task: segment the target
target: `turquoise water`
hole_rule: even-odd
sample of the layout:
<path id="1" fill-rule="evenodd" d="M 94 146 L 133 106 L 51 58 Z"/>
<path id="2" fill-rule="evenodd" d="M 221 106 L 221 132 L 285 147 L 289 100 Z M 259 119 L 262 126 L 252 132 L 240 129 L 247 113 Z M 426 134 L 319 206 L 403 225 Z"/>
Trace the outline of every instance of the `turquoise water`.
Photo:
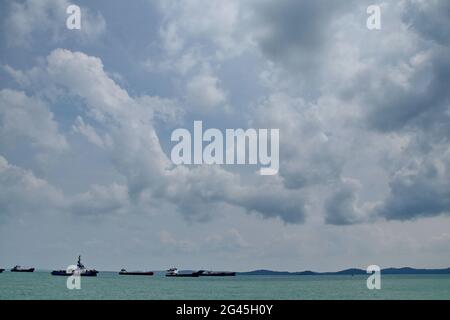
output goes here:
<path id="1" fill-rule="evenodd" d="M 99 274 L 97 278 L 81 278 L 81 290 L 67 290 L 66 285 L 66 278 L 52 276 L 47 272 L 21 273 L 6 272 L 0 274 L 0 300 L 11 299 L 158 299 L 445 299 L 450 300 L 450 275 L 382 275 L 382 290 L 368 290 L 366 286 L 366 276 L 254 276 L 183 278 L 167 278 L 159 274 L 152 277 L 136 276 L 120 276 L 114 273 L 104 272 Z"/>

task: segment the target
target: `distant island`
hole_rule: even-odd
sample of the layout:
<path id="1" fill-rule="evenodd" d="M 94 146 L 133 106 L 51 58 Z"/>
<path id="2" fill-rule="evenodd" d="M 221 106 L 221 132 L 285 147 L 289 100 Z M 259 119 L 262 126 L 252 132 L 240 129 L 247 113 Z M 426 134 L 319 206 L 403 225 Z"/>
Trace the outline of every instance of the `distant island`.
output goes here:
<path id="1" fill-rule="evenodd" d="M 283 271 L 261 270 L 257 270 L 246 272 L 239 272 L 236 274 L 243 275 L 365 275 L 367 274 L 366 270 L 362 269 L 355 268 L 347 269 L 335 272 L 323 272 L 305 271 L 293 272 Z M 381 273 L 385 275 L 398 275 L 402 274 L 406 275 L 411 274 L 433 274 L 437 275 L 444 274 L 450 274 L 450 268 L 442 269 L 418 269 L 407 267 L 401 268 L 390 268 L 382 269 Z"/>

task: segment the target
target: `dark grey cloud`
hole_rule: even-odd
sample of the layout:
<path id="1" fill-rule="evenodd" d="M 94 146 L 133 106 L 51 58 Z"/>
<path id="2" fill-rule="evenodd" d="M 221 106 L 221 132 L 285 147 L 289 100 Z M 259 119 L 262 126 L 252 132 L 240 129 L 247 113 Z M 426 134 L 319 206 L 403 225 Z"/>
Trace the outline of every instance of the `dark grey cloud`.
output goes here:
<path id="1" fill-rule="evenodd" d="M 410 128 L 421 128 L 426 129 L 436 126 L 436 123 L 447 123 L 449 118 L 447 111 L 450 95 L 447 85 L 450 81 L 450 51 L 439 48 L 432 48 L 431 53 L 427 53 L 424 61 L 419 66 L 410 66 L 414 69 L 408 84 L 404 86 L 386 77 L 382 83 L 379 76 L 371 78 L 370 74 L 366 76 L 369 82 L 361 79 L 367 89 L 361 88 L 360 103 L 369 107 L 366 117 L 369 126 L 373 129 L 388 132 L 393 132 Z M 409 63 L 405 58 L 404 63 Z"/>
<path id="2" fill-rule="evenodd" d="M 268 187 L 264 188 L 255 188 L 248 190 L 241 190 L 244 192 L 238 193 L 233 193 L 233 197 L 228 200 L 235 203 L 245 208 L 248 212 L 260 214 L 263 218 L 280 218 L 283 222 L 297 224 L 305 222 L 306 212 L 305 205 L 306 201 L 300 195 L 290 192 L 285 189 L 280 189 Z"/>
<path id="3" fill-rule="evenodd" d="M 384 203 L 377 207 L 375 211 L 377 214 L 390 220 L 405 220 L 416 219 L 422 217 L 432 217 L 437 215 L 450 213 L 450 164 L 447 157 L 447 163 L 445 163 L 431 159 L 423 163 L 417 164 L 408 170 L 404 169 L 396 174 L 390 182 L 390 194 Z M 449 156 L 448 151 L 446 156 Z"/>
<path id="4" fill-rule="evenodd" d="M 324 64 L 324 54 L 328 47 L 331 36 L 334 32 L 332 25 L 335 19 L 345 12 L 345 8 L 352 8 L 354 1 L 334 1 L 320 0 L 316 1 L 296 0 L 283 0 L 275 2 L 269 1 L 263 2 L 256 7 L 256 38 L 262 51 L 268 58 L 294 73 L 310 78 L 314 73 L 318 73 Z"/>
<path id="5" fill-rule="evenodd" d="M 162 195 L 176 205 L 181 213 L 189 220 L 196 221 L 208 221 L 213 217 L 212 212 L 219 212 L 224 205 L 233 206 L 243 209 L 249 213 L 256 214 L 264 218 L 278 218 L 287 223 L 304 223 L 306 215 L 305 199 L 298 194 L 285 188 L 276 178 L 271 181 L 257 177 L 250 183 L 246 183 L 237 176 L 217 167 L 200 167 L 190 170 L 184 168 L 174 171 L 172 178 L 178 182 L 177 187 L 172 183 Z"/>
<path id="6" fill-rule="evenodd" d="M 382 48 L 377 54 L 370 55 L 371 62 L 366 65 L 362 72 L 355 76 L 345 90 L 351 96 L 356 97 L 363 110 L 365 119 L 370 129 L 374 129 L 383 132 L 398 132 L 404 130 L 433 130 L 444 125 L 449 121 L 448 107 L 450 100 L 450 94 L 448 88 L 450 81 L 450 36 L 446 36 L 450 29 L 450 6 L 447 1 L 418 1 L 410 0 L 399 6 L 402 17 L 395 17 L 406 27 L 406 31 L 396 29 L 392 31 L 398 33 L 397 38 L 405 44 L 384 53 Z M 381 32 L 378 42 L 383 43 L 383 36 Z M 383 17 L 385 11 L 391 8 L 384 8 Z"/>
<path id="7" fill-rule="evenodd" d="M 368 108 L 364 116 L 370 129 L 385 133 L 402 136 L 409 141 L 405 149 L 405 156 L 399 159 L 395 168 L 389 172 L 389 195 L 371 213 L 392 220 L 407 220 L 446 214 L 450 211 L 449 200 L 448 152 L 447 152 L 450 135 L 450 92 L 448 88 L 450 81 L 449 19 L 450 15 L 450 7 L 447 1 L 406 1 L 402 13 L 403 23 L 409 27 L 410 34 L 404 34 L 414 40 L 414 50 L 399 51 L 397 57 L 391 61 L 379 61 L 380 70 L 366 73 L 364 77 L 358 78 L 360 84 L 355 87 L 359 90 L 359 103 Z M 404 75 L 406 81 L 397 81 Z"/>
<path id="8" fill-rule="evenodd" d="M 325 221 L 327 224 L 338 225 L 349 225 L 358 223 L 363 221 L 363 211 L 358 207 L 357 198 L 358 185 L 355 182 L 347 181 L 337 186 L 337 190 L 331 197 L 326 200 L 325 205 L 325 212 L 326 210 Z"/>
<path id="9" fill-rule="evenodd" d="M 450 2 L 443 0 L 419 1 L 409 0 L 404 2 L 403 19 L 410 29 L 412 29 L 425 39 L 431 41 L 435 41 L 440 44 L 446 46 L 450 46 Z"/>

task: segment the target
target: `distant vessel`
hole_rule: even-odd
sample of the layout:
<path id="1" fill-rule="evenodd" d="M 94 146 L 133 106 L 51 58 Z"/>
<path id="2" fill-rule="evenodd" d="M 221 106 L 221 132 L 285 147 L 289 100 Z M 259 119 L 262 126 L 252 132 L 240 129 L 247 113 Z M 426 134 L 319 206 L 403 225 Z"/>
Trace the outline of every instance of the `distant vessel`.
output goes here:
<path id="1" fill-rule="evenodd" d="M 151 276 L 155 273 L 154 272 L 150 271 L 126 271 L 126 269 L 121 269 L 119 273 L 119 275 L 140 275 Z"/>
<path id="2" fill-rule="evenodd" d="M 6 270 L 1 268 L 0 268 L 0 273 L 1 273 Z"/>
<path id="3" fill-rule="evenodd" d="M 236 274 L 236 272 L 232 272 L 216 271 L 210 271 L 200 270 L 199 272 L 199 276 L 235 276 Z"/>
<path id="4" fill-rule="evenodd" d="M 34 272 L 35 268 L 25 268 L 18 265 L 17 265 L 11 269 L 11 272 Z"/>
<path id="5" fill-rule="evenodd" d="M 172 268 L 168 270 L 167 271 L 165 276 L 168 277 L 199 277 L 200 273 L 200 271 L 195 272 L 191 273 L 178 273 L 178 269 L 176 268 Z"/>
<path id="6" fill-rule="evenodd" d="M 84 265 L 81 262 L 81 257 L 79 254 L 78 258 L 77 267 L 76 269 L 71 271 L 67 270 L 55 270 L 51 272 L 52 275 L 57 276 L 70 276 L 74 274 L 78 274 L 81 276 L 89 276 L 93 277 L 97 276 L 98 272 L 97 270 L 93 269 L 86 269 Z"/>

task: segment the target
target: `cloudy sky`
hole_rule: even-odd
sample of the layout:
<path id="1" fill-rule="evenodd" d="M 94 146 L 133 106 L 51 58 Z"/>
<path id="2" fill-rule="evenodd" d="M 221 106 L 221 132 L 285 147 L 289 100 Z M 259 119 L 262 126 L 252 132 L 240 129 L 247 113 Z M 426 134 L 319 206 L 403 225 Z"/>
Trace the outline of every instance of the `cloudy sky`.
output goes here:
<path id="1" fill-rule="evenodd" d="M 450 259 L 450 2 L 443 0 L 355 1 L 289 0 L 271 1 L 151 0 L 121 1 L 75 1 L 81 8 L 81 30 L 68 30 L 66 26 L 68 0 L 1 1 L 0 56 L 0 267 L 22 264 L 48 269 L 66 267 L 81 253 L 87 266 L 110 270 L 122 268 L 163 269 L 170 267 L 242 270 L 265 268 L 280 270 L 335 270 L 349 267 L 388 266 L 449 267 Z M 274 176 L 260 176 L 256 166 L 174 166 L 170 159 L 170 133 L 177 128 L 192 129 L 194 120 L 201 120 L 206 128 L 280 128 L 280 172 Z M 381 7 L 381 30 L 368 30 L 366 8 L 373 3 Z"/>

